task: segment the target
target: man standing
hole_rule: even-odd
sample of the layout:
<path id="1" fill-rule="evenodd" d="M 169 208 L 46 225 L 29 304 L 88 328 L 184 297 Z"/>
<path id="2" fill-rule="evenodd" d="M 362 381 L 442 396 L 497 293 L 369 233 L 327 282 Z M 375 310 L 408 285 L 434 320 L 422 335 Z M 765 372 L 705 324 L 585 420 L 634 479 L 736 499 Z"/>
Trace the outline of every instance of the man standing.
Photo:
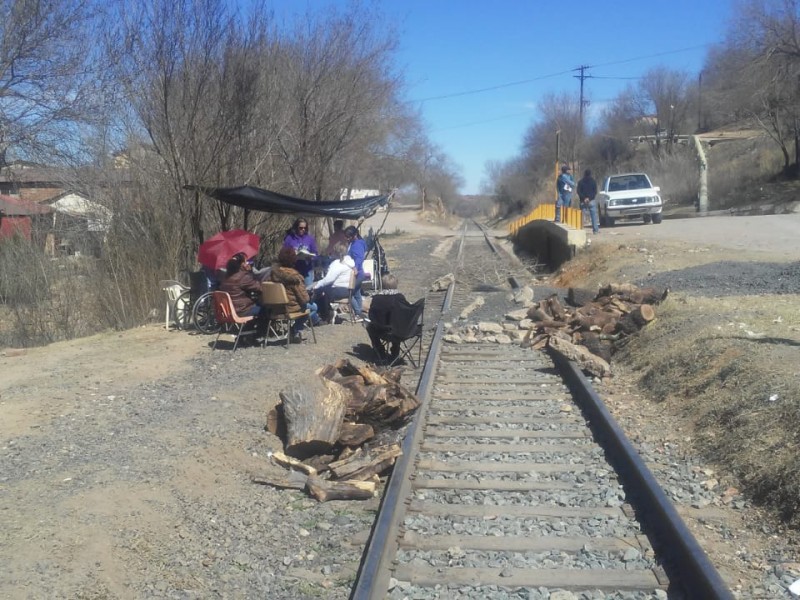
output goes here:
<path id="1" fill-rule="evenodd" d="M 555 216 L 555 222 L 561 222 L 561 207 L 570 208 L 572 194 L 575 187 L 575 183 L 571 173 L 571 168 L 565 164 L 561 168 L 561 173 L 557 180 L 557 196 Z"/>
<path id="2" fill-rule="evenodd" d="M 590 169 L 586 169 L 582 178 L 577 185 L 577 191 L 581 206 L 582 211 L 589 211 L 593 233 L 597 234 L 599 230 L 597 204 L 596 205 L 597 185 L 593 177 Z"/>

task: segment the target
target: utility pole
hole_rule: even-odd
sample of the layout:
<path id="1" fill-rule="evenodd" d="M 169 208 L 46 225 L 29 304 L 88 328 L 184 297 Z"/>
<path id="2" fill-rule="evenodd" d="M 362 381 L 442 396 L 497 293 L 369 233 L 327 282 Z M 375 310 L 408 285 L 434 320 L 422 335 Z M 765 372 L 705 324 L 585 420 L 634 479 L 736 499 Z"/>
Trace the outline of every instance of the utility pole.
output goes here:
<path id="1" fill-rule="evenodd" d="M 573 76 L 580 80 L 580 107 L 579 105 L 580 116 L 581 134 L 583 133 L 584 127 L 584 109 L 590 102 L 584 99 L 584 80 L 593 76 L 586 74 L 586 70 L 592 67 L 585 65 L 576 68 L 581 74 Z"/>

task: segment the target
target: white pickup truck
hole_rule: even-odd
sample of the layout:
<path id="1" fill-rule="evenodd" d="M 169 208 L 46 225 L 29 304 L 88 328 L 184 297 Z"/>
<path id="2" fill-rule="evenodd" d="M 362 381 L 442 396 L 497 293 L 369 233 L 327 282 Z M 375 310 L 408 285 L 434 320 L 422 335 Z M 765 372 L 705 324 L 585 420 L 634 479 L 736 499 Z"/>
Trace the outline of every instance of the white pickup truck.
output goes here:
<path id="1" fill-rule="evenodd" d="M 612 175 L 604 180 L 602 188 L 598 195 L 598 209 L 602 226 L 613 226 L 617 219 L 640 218 L 646 223 L 661 224 L 663 203 L 659 194 L 660 188 L 652 184 L 648 176 L 643 173 L 628 173 L 624 174 Z"/>

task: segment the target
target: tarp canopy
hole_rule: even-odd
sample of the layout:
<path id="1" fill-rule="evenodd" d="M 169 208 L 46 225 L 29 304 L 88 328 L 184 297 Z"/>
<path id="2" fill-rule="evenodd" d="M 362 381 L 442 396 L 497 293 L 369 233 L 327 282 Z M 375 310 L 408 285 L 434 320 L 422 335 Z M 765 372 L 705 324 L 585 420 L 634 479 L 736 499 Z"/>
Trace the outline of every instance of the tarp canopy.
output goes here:
<path id="1" fill-rule="evenodd" d="M 283 214 L 294 214 L 312 216 L 327 216 L 332 218 L 351 219 L 367 218 L 373 215 L 379 207 L 388 205 L 391 195 L 384 195 L 372 196 L 355 200 L 333 201 L 315 201 L 296 198 L 251 186 L 245 186 L 226 188 L 207 188 L 200 186 L 184 186 L 188 189 L 197 190 L 217 200 L 247 209 L 256 211 Z"/>

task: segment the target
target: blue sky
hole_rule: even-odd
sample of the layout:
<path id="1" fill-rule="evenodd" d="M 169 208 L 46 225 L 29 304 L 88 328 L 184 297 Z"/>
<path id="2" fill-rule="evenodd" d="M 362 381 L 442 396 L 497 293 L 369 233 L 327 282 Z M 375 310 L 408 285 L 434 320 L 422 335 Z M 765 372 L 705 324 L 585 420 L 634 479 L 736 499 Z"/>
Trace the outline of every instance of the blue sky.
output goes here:
<path id="1" fill-rule="evenodd" d="M 734 0 L 625 0 L 601 1 L 577 0 L 560 4 L 534 0 L 385 0 L 375 3 L 400 34 L 397 64 L 407 83 L 406 99 L 421 109 L 431 140 L 440 147 L 460 170 L 465 182 L 462 193 L 479 193 L 487 160 L 505 160 L 519 154 L 525 130 L 537 119 L 536 105 L 546 93 L 579 92 L 576 68 L 582 65 L 593 67 L 585 72 L 594 77 L 585 81 L 584 94 L 590 102 L 590 116 L 653 66 L 663 66 L 684 70 L 696 77 L 703 65 L 708 46 L 722 40 L 734 7 Z M 282 17 L 332 5 L 346 7 L 349 0 L 274 0 L 268 4 Z"/>

